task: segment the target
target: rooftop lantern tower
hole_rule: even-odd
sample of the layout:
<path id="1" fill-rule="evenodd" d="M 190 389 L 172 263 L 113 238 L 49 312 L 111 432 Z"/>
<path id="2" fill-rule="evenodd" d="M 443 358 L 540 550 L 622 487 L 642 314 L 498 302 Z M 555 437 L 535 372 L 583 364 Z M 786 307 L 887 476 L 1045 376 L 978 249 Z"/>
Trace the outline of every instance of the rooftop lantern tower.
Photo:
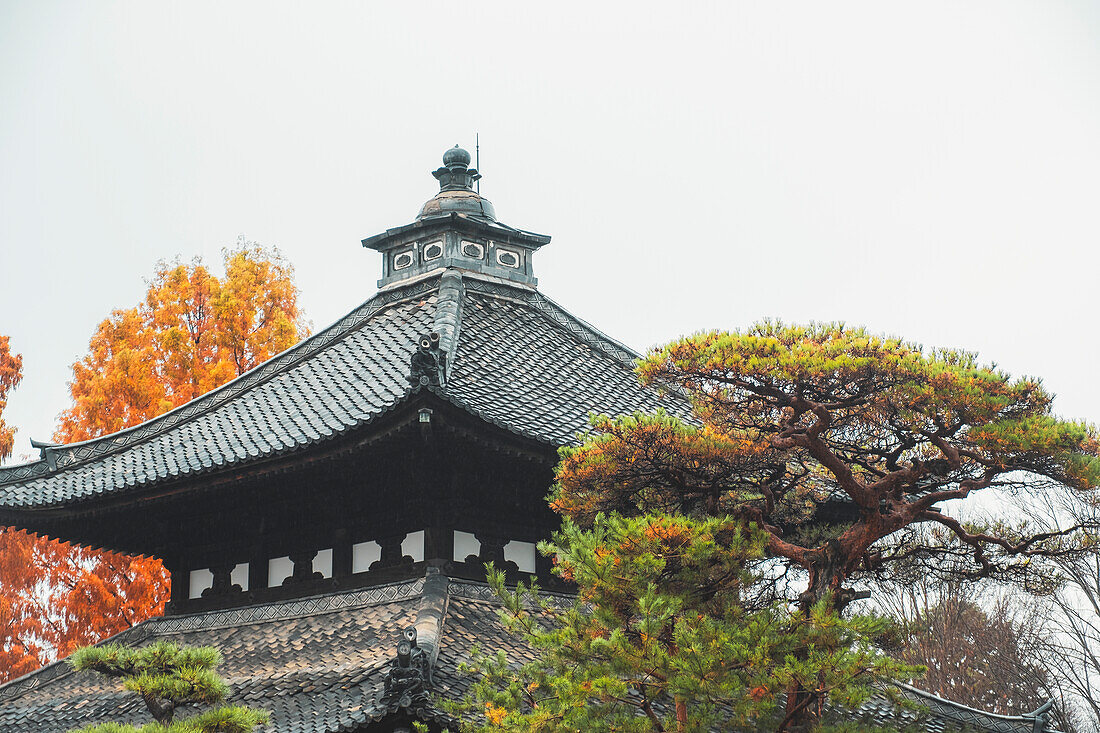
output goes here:
<path id="1" fill-rule="evenodd" d="M 443 155 L 443 166 L 431 173 L 439 181 L 440 191 L 423 205 L 414 222 L 365 239 L 362 244 L 383 253 L 383 273 L 377 285 L 383 289 L 439 273 L 443 270 L 454 269 L 533 288 L 538 284 L 532 268 L 533 252 L 550 241 L 550 237 L 510 227 L 497 221 L 493 204 L 474 190 L 474 183 L 482 177 L 478 171 L 469 167 L 472 158 L 467 151 L 456 145 Z"/>

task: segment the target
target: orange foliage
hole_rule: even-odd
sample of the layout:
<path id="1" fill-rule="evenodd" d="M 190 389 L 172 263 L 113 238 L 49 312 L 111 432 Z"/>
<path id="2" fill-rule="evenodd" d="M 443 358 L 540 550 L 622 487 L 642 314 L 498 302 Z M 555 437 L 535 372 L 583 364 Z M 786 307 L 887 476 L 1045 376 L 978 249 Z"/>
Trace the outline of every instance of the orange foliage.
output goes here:
<path id="1" fill-rule="evenodd" d="M 66 442 L 87 440 L 149 420 L 230 380 L 290 346 L 309 332 L 298 307 L 292 267 L 277 252 L 241 241 L 236 249 L 224 251 L 225 277 L 216 277 L 197 258 L 191 265 L 159 263 L 142 305 L 114 312 L 96 328 L 86 356 L 73 365 L 72 407 L 62 413 L 55 439 Z M 91 644 L 162 612 L 169 593 L 169 577 L 159 560 L 84 549 L 11 530 L 0 530 L 0 682 L 26 673 L 81 646 Z M 7 339 L 0 336 L 0 410 L 6 390 L 18 382 L 19 357 L 14 357 L 14 382 L 7 354 Z M 4 427 L 0 422 L 0 451 L 4 446 Z"/>
<path id="2" fill-rule="evenodd" d="M 0 336 L 0 461 L 10 456 L 13 450 L 14 428 L 6 426 L 2 419 L 2 414 L 7 402 L 7 393 L 21 381 L 22 375 L 22 359 L 20 354 L 11 355 L 8 336 Z"/>
<path id="3" fill-rule="evenodd" d="M 187 402 L 241 374 L 288 347 L 308 332 L 298 307 L 292 267 L 276 252 L 242 242 L 238 249 L 224 251 L 225 278 L 217 278 L 197 259 L 190 265 L 160 263 L 148 289 L 145 302 L 135 308 L 115 311 L 97 327 L 89 345 L 89 354 L 73 365 L 72 407 L 61 414 L 56 439 L 66 442 L 85 440 L 143 422 Z"/>
<path id="4" fill-rule="evenodd" d="M 158 560 L 90 550 L 39 538 L 21 531 L 0 529 L 0 682 L 25 674 L 57 657 L 117 633 L 151 616 L 163 613 L 169 576 Z"/>
<path id="5" fill-rule="evenodd" d="M 500 725 L 503 721 L 507 714 L 507 710 L 495 706 L 490 703 L 486 703 L 486 716 L 489 722 L 493 725 Z"/>

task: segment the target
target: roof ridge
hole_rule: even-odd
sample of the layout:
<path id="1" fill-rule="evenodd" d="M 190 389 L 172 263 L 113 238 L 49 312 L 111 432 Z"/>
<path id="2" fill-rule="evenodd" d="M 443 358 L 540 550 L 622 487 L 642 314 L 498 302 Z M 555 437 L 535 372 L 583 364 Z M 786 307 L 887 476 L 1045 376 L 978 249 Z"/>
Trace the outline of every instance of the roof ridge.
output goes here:
<path id="1" fill-rule="evenodd" d="M 462 303 L 464 296 L 464 289 L 462 276 L 459 270 L 451 268 L 444 271 L 440 278 L 439 291 L 434 318 L 434 331 L 440 334 L 440 351 L 447 357 L 443 365 L 445 383 L 453 364 L 461 331 L 462 319 Z"/>
<path id="2" fill-rule="evenodd" d="M 964 723 L 974 723 L 978 719 L 987 721 L 983 724 L 987 726 L 997 723 L 1003 723 L 1007 725 L 1014 723 L 1025 723 L 1032 726 L 1041 719 L 1044 724 L 1048 721 L 1046 712 L 1051 706 L 1050 701 L 1034 712 L 1020 715 L 1006 715 L 986 711 L 953 701 L 930 692 L 901 682 L 890 682 L 909 697 L 935 704 L 938 707 L 947 709 L 940 712 Z M 1016 727 L 1003 729 L 1005 730 L 1018 731 Z M 1036 730 L 1050 731 L 1047 726 Z"/>
<path id="3" fill-rule="evenodd" d="M 16 697 L 73 671 L 68 666 L 65 658 L 56 660 L 0 685 L 0 702 Z"/>
<path id="4" fill-rule="evenodd" d="M 244 625 L 312 616 L 360 607 L 407 600 L 421 595 L 424 589 L 424 578 L 417 578 L 412 580 L 389 583 L 351 591 L 321 594 L 294 599 L 246 606 L 230 609 L 222 609 L 178 616 L 162 616 L 142 622 L 150 624 L 149 633 L 176 633 L 201 629 L 234 628 Z"/>
<path id="5" fill-rule="evenodd" d="M 428 659 L 429 672 L 434 668 L 439 652 L 443 629 L 449 608 L 449 577 L 440 571 L 439 567 L 427 566 L 425 574 L 419 606 L 414 626 L 417 631 L 417 644 L 425 649 Z"/>
<path id="6" fill-rule="evenodd" d="M 176 616 L 163 616 L 150 618 L 100 641 L 96 645 L 115 643 L 139 644 L 149 637 L 158 634 L 237 627 L 246 624 L 285 620 L 341 611 L 346 609 L 402 601 L 421 595 L 424 589 L 425 578 L 389 583 L 358 590 L 316 595 L 305 598 Z M 11 699 L 67 674 L 74 673 L 64 657 L 0 685 L 0 701 Z M 214 623 L 202 623 L 202 620 L 217 619 Z"/>
<path id="7" fill-rule="evenodd" d="M 426 278 L 408 287 L 379 292 L 329 326 L 292 346 L 230 381 L 157 417 L 113 433 L 87 440 L 44 449 L 51 454 L 34 462 L 0 467 L 0 486 L 57 473 L 91 460 L 121 451 L 198 417 L 232 400 L 242 393 L 283 373 L 355 332 L 382 311 L 409 300 L 413 300 L 438 288 L 437 278 Z"/>

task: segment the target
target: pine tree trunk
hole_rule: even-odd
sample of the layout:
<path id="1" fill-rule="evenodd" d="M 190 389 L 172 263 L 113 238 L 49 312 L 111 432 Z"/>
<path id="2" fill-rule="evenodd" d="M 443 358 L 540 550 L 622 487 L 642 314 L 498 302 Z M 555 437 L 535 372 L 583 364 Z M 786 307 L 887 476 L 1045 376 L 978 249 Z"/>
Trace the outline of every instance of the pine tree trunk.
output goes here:
<path id="1" fill-rule="evenodd" d="M 675 698 L 675 702 L 677 725 L 677 733 L 685 733 L 687 729 L 687 714 L 686 701 L 682 698 L 678 696 Z"/>
<path id="2" fill-rule="evenodd" d="M 146 694 L 142 696 L 150 712 L 156 721 L 162 725 L 167 725 L 173 723 L 174 715 L 175 704 L 168 700 L 164 700 L 152 694 Z"/>
<path id="3" fill-rule="evenodd" d="M 814 606 L 825 598 L 829 598 L 835 612 L 839 615 L 852 598 L 850 593 L 841 588 L 845 576 L 840 561 L 840 545 L 833 540 L 821 551 L 815 553 L 809 564 L 809 587 L 799 596 L 799 607 L 805 619 L 809 621 Z M 820 723 L 820 693 L 794 682 L 787 690 L 786 714 L 778 733 L 809 733 Z"/>

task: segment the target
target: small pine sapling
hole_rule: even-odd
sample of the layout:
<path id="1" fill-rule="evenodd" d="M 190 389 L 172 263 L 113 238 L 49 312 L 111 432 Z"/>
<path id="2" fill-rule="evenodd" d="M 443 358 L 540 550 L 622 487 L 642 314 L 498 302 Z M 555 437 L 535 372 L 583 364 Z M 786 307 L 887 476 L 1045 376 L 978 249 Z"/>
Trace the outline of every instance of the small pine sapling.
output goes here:
<path id="1" fill-rule="evenodd" d="M 122 680 L 124 689 L 139 693 L 156 722 L 140 727 L 113 723 L 95 724 L 76 729 L 72 733 L 250 733 L 258 726 L 268 722 L 268 713 L 241 706 L 222 706 L 229 692 L 228 686 L 213 670 L 222 660 L 217 650 L 211 647 L 183 647 L 163 641 L 141 648 L 130 648 L 115 644 L 78 649 L 71 656 L 68 663 L 77 671 L 91 671 Z M 177 707 L 198 703 L 218 706 L 211 710 L 179 721 L 174 720 Z"/>

